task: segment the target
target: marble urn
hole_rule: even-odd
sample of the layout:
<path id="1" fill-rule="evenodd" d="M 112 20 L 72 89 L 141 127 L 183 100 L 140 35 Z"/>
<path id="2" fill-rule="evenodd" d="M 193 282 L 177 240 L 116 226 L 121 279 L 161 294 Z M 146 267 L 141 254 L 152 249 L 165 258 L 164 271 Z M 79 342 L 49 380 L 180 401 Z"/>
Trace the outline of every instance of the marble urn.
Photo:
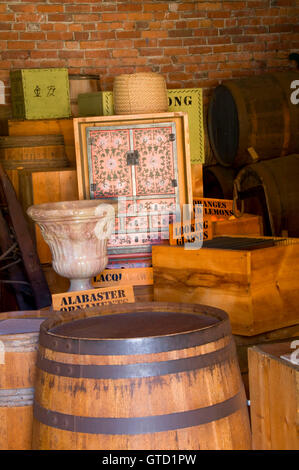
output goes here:
<path id="1" fill-rule="evenodd" d="M 52 268 L 60 275 L 70 279 L 70 286 L 69 291 L 92 289 L 91 278 L 97 275 L 104 270 L 108 263 L 107 242 L 114 230 L 114 222 L 118 204 L 104 200 L 79 200 L 35 205 L 28 208 L 27 213 L 38 225 L 45 240 L 50 248 L 52 256 Z"/>

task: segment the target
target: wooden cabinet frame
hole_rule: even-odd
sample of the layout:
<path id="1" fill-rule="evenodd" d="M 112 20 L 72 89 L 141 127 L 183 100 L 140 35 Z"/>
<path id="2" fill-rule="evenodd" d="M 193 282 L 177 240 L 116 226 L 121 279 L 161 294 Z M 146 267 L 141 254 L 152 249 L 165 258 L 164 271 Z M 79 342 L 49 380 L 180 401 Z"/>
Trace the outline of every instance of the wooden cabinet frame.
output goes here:
<path id="1" fill-rule="evenodd" d="M 88 199 L 96 197 L 105 198 L 104 196 L 94 196 L 93 182 L 91 172 L 92 157 L 90 147 L 94 144 L 90 138 L 93 132 L 110 130 L 108 131 L 123 129 L 141 129 L 147 126 L 152 129 L 167 127 L 173 129 L 167 132 L 174 132 L 173 154 L 172 154 L 176 177 L 173 181 L 175 187 L 177 187 L 171 197 L 176 200 L 176 203 L 182 208 L 184 204 L 192 204 L 192 186 L 188 118 L 188 114 L 184 112 L 166 112 L 168 113 L 133 115 L 120 115 L 93 117 L 74 118 L 74 131 L 76 154 L 77 171 L 79 199 Z M 136 252 L 140 253 L 145 251 L 142 247 L 137 247 Z M 134 252 L 133 246 L 127 252 Z M 161 191 L 161 198 L 166 197 Z M 110 199 L 117 199 L 117 195 Z M 154 198 L 159 196 L 148 196 Z M 146 169 L 145 162 L 143 168 Z M 143 196 L 139 194 L 141 200 Z"/>

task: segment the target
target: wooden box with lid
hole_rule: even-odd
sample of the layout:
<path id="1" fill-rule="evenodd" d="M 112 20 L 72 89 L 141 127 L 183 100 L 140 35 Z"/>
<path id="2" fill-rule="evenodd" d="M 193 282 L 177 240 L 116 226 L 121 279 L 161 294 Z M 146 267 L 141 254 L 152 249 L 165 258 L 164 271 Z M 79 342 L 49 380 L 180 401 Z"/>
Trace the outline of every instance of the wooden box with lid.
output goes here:
<path id="1" fill-rule="evenodd" d="M 238 335 L 251 336 L 297 324 L 299 323 L 298 305 L 299 297 L 299 275 L 298 271 L 299 249 L 299 239 L 289 239 L 265 237 L 239 237 L 227 236 L 205 241 L 201 249 L 186 249 L 186 245 L 182 247 L 172 246 L 154 246 L 152 256 L 154 275 L 154 301 L 164 301 L 170 298 L 177 302 L 191 302 L 210 305 L 224 309 L 229 315 L 233 333 Z"/>

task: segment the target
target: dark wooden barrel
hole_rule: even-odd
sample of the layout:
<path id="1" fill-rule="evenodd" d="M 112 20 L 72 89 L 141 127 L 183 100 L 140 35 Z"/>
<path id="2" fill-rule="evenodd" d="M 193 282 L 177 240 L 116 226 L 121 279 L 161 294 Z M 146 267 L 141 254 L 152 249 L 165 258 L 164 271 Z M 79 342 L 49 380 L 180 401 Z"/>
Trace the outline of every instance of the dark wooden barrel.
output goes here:
<path id="1" fill-rule="evenodd" d="M 266 161 L 262 161 L 245 167 L 241 169 L 236 178 L 236 182 L 238 185 L 238 198 L 244 200 L 244 211 L 263 216 L 263 223 L 265 230 L 265 235 L 299 237 L 299 220 L 298 215 L 299 193 L 299 155 L 288 155 L 288 156 Z"/>
<path id="2" fill-rule="evenodd" d="M 228 168 L 218 165 L 214 165 L 207 167 L 203 166 L 203 183 L 204 197 L 208 198 L 227 199 L 233 199 L 233 187 L 234 179 L 237 173 L 237 170 L 233 168 Z"/>
<path id="3" fill-rule="evenodd" d="M 40 324 L 49 316 L 49 311 L 21 311 L 0 313 L 0 450 L 31 450 L 32 436 L 33 407 L 35 375 L 36 369 L 36 362 Z"/>
<path id="4" fill-rule="evenodd" d="M 41 327 L 34 409 L 33 449 L 95 449 L 99 450 L 178 449 L 250 449 L 251 443 L 247 404 L 228 316 L 222 310 L 201 305 L 151 302 L 145 303 L 123 304 L 60 314 L 44 322 Z"/>
<path id="5" fill-rule="evenodd" d="M 0 162 L 5 169 L 12 170 L 20 167 L 28 169 L 41 169 L 67 167 L 69 164 L 65 151 L 64 139 L 63 135 L 34 135 L 30 136 L 8 136 L 0 137 Z"/>
<path id="6" fill-rule="evenodd" d="M 299 126 L 299 106 L 291 103 L 291 83 L 299 78 L 298 71 L 286 71 L 225 81 L 213 91 L 209 104 L 208 117 L 208 128 L 211 146 L 217 160 L 221 165 L 238 167 L 253 162 L 247 148 L 253 147 L 261 160 L 283 156 L 289 154 L 299 152 L 298 130 Z"/>

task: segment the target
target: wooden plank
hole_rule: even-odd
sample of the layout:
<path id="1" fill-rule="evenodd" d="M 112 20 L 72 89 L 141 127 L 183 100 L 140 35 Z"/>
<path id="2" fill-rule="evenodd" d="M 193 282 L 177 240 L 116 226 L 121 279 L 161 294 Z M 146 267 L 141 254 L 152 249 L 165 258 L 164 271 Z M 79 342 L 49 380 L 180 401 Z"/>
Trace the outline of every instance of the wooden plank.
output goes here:
<path id="1" fill-rule="evenodd" d="M 77 178 L 75 168 L 66 168 L 64 169 L 51 169 L 46 171 L 34 170 L 16 170 L 18 174 L 13 176 L 15 181 L 17 180 L 18 192 L 18 197 L 23 209 L 25 213 L 31 205 L 53 202 L 78 200 Z M 45 241 L 38 226 L 28 216 L 27 220 L 33 237 L 35 241 L 38 255 L 41 263 L 51 263 L 52 259 L 51 253 L 48 245 Z"/>
<path id="2" fill-rule="evenodd" d="M 10 136 L 51 135 L 63 135 L 65 147 L 65 151 L 71 165 L 74 166 L 76 162 L 75 147 L 74 139 L 73 118 L 69 118 L 65 119 L 57 119 L 35 120 L 8 120 L 8 132 Z"/>
<path id="3" fill-rule="evenodd" d="M 29 281 L 30 282 L 37 309 L 49 306 L 51 303 L 51 297 L 50 292 L 40 265 L 39 259 L 32 239 L 29 233 L 28 227 L 20 204 L 16 197 L 15 191 L 1 165 L 0 166 L 0 178 L 7 204 L 10 218 L 14 229 L 16 240 L 19 246 L 22 255 L 24 267 Z"/>
<path id="4" fill-rule="evenodd" d="M 299 363 L 294 364 L 281 358 L 283 354 L 294 352 L 294 349 L 291 348 L 292 342 L 288 341 L 286 342 L 252 347 L 248 349 L 249 367 L 250 403 L 253 443 L 253 448 L 257 450 L 299 450 L 299 410 L 298 406 L 299 400 L 299 390 L 298 386 L 299 368 Z"/>
<path id="5" fill-rule="evenodd" d="M 192 189 L 193 197 L 195 198 L 199 198 L 203 197 L 203 165 L 198 163 L 192 163 L 191 165 L 192 185 Z"/>

